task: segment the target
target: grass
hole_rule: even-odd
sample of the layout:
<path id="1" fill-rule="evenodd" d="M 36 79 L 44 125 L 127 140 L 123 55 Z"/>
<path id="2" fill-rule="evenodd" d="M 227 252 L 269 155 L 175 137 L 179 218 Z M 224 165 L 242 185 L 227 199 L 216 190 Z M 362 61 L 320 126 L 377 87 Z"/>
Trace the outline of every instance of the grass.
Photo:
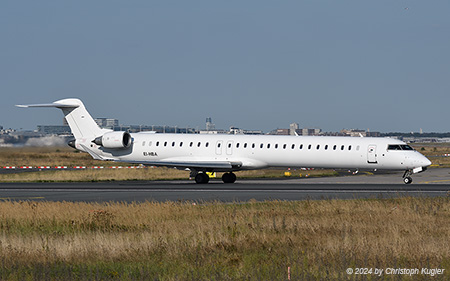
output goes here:
<path id="1" fill-rule="evenodd" d="M 0 182 L 62 182 L 85 181 L 108 181 L 113 180 L 117 181 L 136 180 L 169 180 L 188 179 L 190 175 L 188 171 L 159 167 L 157 168 L 133 169 L 93 169 L 69 171 L 47 171 L 0 174 Z M 0 167 L 11 166 L 31 166 L 35 167 L 44 166 L 65 166 L 69 167 L 80 166 L 92 167 L 93 166 L 116 166 L 118 163 L 105 162 L 94 160 L 86 153 L 81 153 L 70 148 L 52 147 L 37 148 L 25 147 L 23 148 L 0 148 Z M 236 173 L 239 178 L 275 178 L 284 177 L 284 173 L 287 169 L 262 169 L 264 170 L 244 171 Z M 337 176 L 337 173 L 331 170 L 314 170 L 310 171 L 292 170 L 292 177 L 299 177 Z M 216 177 L 220 178 L 223 173 L 217 173 Z M 127 166 L 130 164 L 124 163 L 119 164 Z"/>
<path id="2" fill-rule="evenodd" d="M 435 280 L 449 279 L 450 263 L 450 198 L 402 198 L 396 199 L 304 201 L 298 202 L 251 202 L 239 204 L 176 202 L 117 203 L 21 202 L 0 202 L 0 280 L 44 279 L 55 280 L 236 280 L 287 280 L 287 267 L 291 267 L 291 280 L 361 280 L 362 276 L 348 275 L 344 272 L 348 267 L 407 268 L 445 268 L 445 275 L 435 276 Z M 408 277 L 399 275 L 383 275 L 379 280 L 412 280 Z M 418 275 L 416 279 L 426 280 L 430 276 Z M 375 276 L 365 276 L 372 280 Z"/>
<path id="3" fill-rule="evenodd" d="M 444 275 L 433 276 L 433 280 L 448 280 L 450 276 L 450 198 L 420 198 L 301 201 L 296 202 L 276 201 L 227 204 L 216 202 L 109 203 L 6 201 L 0 203 L 0 280 L 286 280 L 288 266 L 291 272 L 291 280 L 412 280 L 406 275 L 384 275 L 379 278 L 372 275 L 346 275 L 346 268 L 445 268 Z M 9 174 L 1 175 L 0 181 L 147 180 L 188 177 L 188 172 L 164 168 L 149 169 L 113 169 Z M 24 148 L 20 149 L 0 149 L 0 166 L 40 165 L 97 166 L 100 162 L 90 159 L 90 155 L 63 148 Z M 271 177 L 283 175 L 285 170 L 242 171 L 237 177 Z M 447 145 L 421 146 L 416 144 L 415 149 L 429 156 L 449 153 Z M 333 171 L 292 171 L 293 176 L 305 175 L 318 176 L 329 173 L 334 176 Z M 428 280 L 430 275 L 414 275 L 415 280 Z M 447 158 L 442 158 L 442 165 L 448 165 Z"/>
<path id="4" fill-rule="evenodd" d="M 450 143 L 428 143 L 426 144 L 412 144 L 413 147 L 418 151 L 427 157 L 429 157 L 430 161 L 432 161 L 434 167 L 435 166 L 450 168 L 450 157 L 446 157 L 442 155 L 446 154 L 450 154 Z"/>
<path id="5" fill-rule="evenodd" d="M 179 170 L 171 168 L 158 167 L 158 168 L 121 169 L 92 169 L 68 171 L 63 170 L 53 171 L 28 172 L 0 174 L 0 182 L 78 182 L 101 181 L 131 181 L 172 180 L 185 180 L 189 178 L 189 171 Z M 275 178 L 284 177 L 284 173 L 285 169 L 264 169 L 266 170 L 244 171 L 236 172 L 237 178 Z M 337 172 L 330 170 L 323 170 L 301 171 L 292 172 L 292 177 L 303 177 L 338 176 Z M 223 173 L 216 173 L 216 178 L 220 179 Z"/>
<path id="6" fill-rule="evenodd" d="M 71 148 L 67 147 L 22 147 L 20 148 L 0 148 L 0 166 L 53 166 L 97 166 L 102 162 L 94 160 L 86 153 L 82 153 Z"/>

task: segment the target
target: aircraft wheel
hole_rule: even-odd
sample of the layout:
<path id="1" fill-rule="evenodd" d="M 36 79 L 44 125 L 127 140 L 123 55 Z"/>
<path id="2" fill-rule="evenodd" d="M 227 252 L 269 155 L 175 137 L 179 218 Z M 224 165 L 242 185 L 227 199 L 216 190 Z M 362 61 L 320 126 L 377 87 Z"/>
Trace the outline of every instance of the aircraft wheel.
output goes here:
<path id="1" fill-rule="evenodd" d="M 403 180 L 405 184 L 411 184 L 412 182 L 412 178 L 410 177 L 405 177 Z"/>
<path id="2" fill-rule="evenodd" d="M 225 183 L 234 183 L 236 180 L 236 175 L 234 173 L 230 172 L 228 173 L 224 173 L 222 177 L 222 181 Z"/>
<path id="3" fill-rule="evenodd" d="M 205 173 L 199 173 L 195 176 L 195 180 L 197 184 L 205 184 L 209 182 L 209 176 Z"/>

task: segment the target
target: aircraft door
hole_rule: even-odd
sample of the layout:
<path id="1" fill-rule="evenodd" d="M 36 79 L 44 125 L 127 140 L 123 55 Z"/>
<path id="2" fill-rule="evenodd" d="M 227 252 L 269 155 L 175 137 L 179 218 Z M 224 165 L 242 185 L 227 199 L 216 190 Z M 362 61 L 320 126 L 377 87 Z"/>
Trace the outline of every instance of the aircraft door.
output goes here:
<path id="1" fill-rule="evenodd" d="M 369 145 L 368 147 L 367 158 L 367 162 L 369 163 L 376 164 L 377 162 L 377 157 L 376 150 L 377 146 L 375 145 Z"/>
<path id="2" fill-rule="evenodd" d="M 220 155 L 222 154 L 222 150 L 223 142 L 224 141 L 220 140 L 218 142 L 217 140 L 216 147 L 216 155 Z"/>
<path id="3" fill-rule="evenodd" d="M 232 155 L 233 149 L 233 143 L 235 142 L 231 141 L 228 141 L 227 143 L 226 150 L 226 154 L 228 155 Z"/>

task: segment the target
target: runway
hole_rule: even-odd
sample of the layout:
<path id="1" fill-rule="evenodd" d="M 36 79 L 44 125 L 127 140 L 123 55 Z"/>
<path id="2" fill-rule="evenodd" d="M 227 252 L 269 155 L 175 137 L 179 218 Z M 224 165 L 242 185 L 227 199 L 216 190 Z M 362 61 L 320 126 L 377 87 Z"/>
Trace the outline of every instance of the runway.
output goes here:
<path id="1" fill-rule="evenodd" d="M 365 175 L 324 178 L 317 178 L 238 180 L 235 184 L 223 184 L 219 179 L 213 179 L 208 185 L 198 185 L 191 181 L 150 181 L 69 183 L 0 183 L 0 200 L 70 201 L 99 202 L 114 201 L 118 202 L 171 201 L 187 201 L 202 202 L 206 201 L 241 202 L 252 200 L 262 201 L 267 200 L 299 200 L 371 198 L 394 198 L 404 196 L 450 196 L 450 169 L 433 169 L 423 173 L 414 175 L 414 183 L 410 185 L 403 184 L 401 180 L 401 174 Z"/>

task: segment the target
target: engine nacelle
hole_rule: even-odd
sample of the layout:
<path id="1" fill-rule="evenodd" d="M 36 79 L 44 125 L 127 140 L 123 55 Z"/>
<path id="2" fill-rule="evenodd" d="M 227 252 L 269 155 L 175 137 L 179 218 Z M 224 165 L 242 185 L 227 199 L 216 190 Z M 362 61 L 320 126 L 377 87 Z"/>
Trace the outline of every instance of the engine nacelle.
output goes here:
<path id="1" fill-rule="evenodd" d="M 96 144 L 105 148 L 110 148 L 115 149 L 126 148 L 130 147 L 132 143 L 132 139 L 131 135 L 127 132 L 123 132 L 119 131 L 117 132 L 110 132 L 106 133 L 102 136 L 96 138 L 93 142 Z"/>

